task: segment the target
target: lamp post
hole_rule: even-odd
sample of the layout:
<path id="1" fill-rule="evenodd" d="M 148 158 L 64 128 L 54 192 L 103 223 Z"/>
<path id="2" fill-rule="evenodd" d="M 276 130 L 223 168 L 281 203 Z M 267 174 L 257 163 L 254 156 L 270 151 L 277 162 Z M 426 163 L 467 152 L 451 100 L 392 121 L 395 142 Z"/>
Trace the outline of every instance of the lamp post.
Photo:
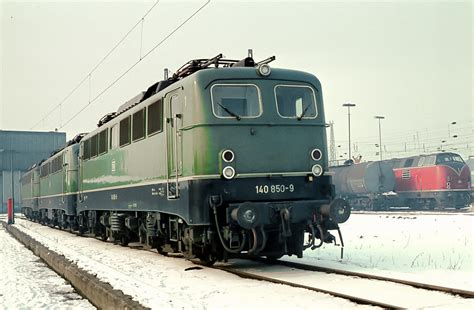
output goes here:
<path id="1" fill-rule="evenodd" d="M 350 130 L 351 132 L 350 127 L 350 109 L 351 107 L 355 107 L 356 105 L 352 103 L 346 103 L 341 106 L 349 108 L 348 109 L 348 129 L 349 147 L 349 152 L 348 150 L 349 156 L 349 161 L 352 157 L 351 156 L 351 135 Z"/>
<path id="2" fill-rule="evenodd" d="M 385 118 L 384 116 L 375 116 L 375 119 L 378 119 L 379 129 L 379 150 L 380 160 L 382 160 L 382 150 L 381 133 L 381 120 Z"/>
<path id="3" fill-rule="evenodd" d="M 446 140 L 443 140 L 442 139 L 440 148 L 441 152 L 444 152 L 443 144 L 447 142 Z"/>

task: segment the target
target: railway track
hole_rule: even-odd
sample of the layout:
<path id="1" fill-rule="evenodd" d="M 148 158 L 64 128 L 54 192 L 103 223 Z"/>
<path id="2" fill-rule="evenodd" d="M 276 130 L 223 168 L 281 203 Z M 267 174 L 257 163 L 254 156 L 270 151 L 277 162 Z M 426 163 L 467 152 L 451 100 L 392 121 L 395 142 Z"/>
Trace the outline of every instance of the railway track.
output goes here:
<path id="1" fill-rule="evenodd" d="M 403 216 L 424 215 L 451 215 L 455 214 L 471 216 L 474 215 L 474 209 L 452 210 L 422 210 L 400 209 L 392 209 L 394 210 L 382 211 L 372 211 L 354 210 L 350 212 L 353 214 L 358 214 L 381 215 L 399 215 Z"/>
<path id="2" fill-rule="evenodd" d="M 407 285 L 417 288 L 438 291 L 460 296 L 466 298 L 474 298 L 474 291 L 465 290 L 457 288 L 436 285 L 408 280 L 383 276 L 361 272 L 357 272 L 339 269 L 323 267 L 287 261 L 282 260 L 272 261 L 274 260 L 269 261 L 266 259 L 262 258 L 258 260 L 266 264 L 277 264 L 288 267 L 293 268 L 311 271 L 321 272 L 356 277 L 377 280 Z"/>
<path id="3" fill-rule="evenodd" d="M 231 273 L 243 278 L 257 280 L 265 281 L 273 283 L 287 285 L 293 287 L 306 289 L 317 292 L 322 293 L 328 294 L 333 296 L 343 298 L 359 304 L 376 306 L 384 308 L 401 308 L 394 304 L 386 303 L 373 300 L 348 294 L 338 292 L 334 290 L 330 290 L 288 281 L 260 275 L 238 270 L 231 267 L 217 266 L 212 268 L 214 268 Z"/>
<path id="4" fill-rule="evenodd" d="M 253 263 L 246 261 L 215 266 L 215 268 L 234 274 L 240 277 L 276 283 L 310 290 L 346 299 L 358 304 L 394 309 L 399 308 L 415 308 L 435 306 L 460 305 L 462 309 L 465 304 L 467 308 L 474 306 L 474 292 L 452 288 L 374 275 L 327 268 L 279 260 L 256 259 Z M 335 276 L 340 277 L 335 280 L 336 284 L 329 284 L 327 279 Z"/>
<path id="5" fill-rule="evenodd" d="M 396 279 L 369 274 L 328 268 L 281 260 L 269 260 L 260 258 L 253 261 L 240 259 L 232 260 L 228 263 L 216 264 L 214 268 L 234 274 L 240 277 L 280 284 L 327 294 L 345 299 L 361 305 L 368 305 L 386 308 L 413 308 L 428 307 L 434 305 L 448 305 L 469 303 L 469 306 L 474 306 L 474 292 L 460 289 L 439 286 L 400 279 Z M 398 292 L 399 298 L 391 296 L 385 296 L 387 292 Z M 422 302 L 413 301 L 407 302 L 411 299 L 416 299 L 421 295 L 425 296 Z M 131 247 L 140 250 L 149 250 L 132 244 Z M 409 296 L 401 300 L 399 296 Z M 362 290 L 354 290 L 354 287 Z"/>

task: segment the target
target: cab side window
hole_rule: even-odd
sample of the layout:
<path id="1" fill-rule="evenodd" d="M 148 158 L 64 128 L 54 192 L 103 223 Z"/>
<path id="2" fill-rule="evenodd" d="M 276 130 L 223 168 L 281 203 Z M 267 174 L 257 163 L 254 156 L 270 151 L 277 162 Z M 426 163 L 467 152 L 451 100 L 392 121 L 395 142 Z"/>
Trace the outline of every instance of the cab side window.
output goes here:
<path id="1" fill-rule="evenodd" d="M 98 134 L 98 152 L 99 154 L 103 154 L 107 152 L 107 135 L 108 131 L 107 129 L 102 131 Z"/>
<path id="2" fill-rule="evenodd" d="M 130 144 L 130 119 L 131 119 L 129 115 L 128 117 L 120 121 L 120 140 L 119 138 L 120 145 L 121 147 L 126 145 L 129 144 Z"/>
<path id="3" fill-rule="evenodd" d="M 163 108 L 162 101 L 161 99 L 156 102 L 148 106 L 147 121 L 148 125 L 147 130 L 148 135 L 154 134 L 163 131 Z"/>
<path id="4" fill-rule="evenodd" d="M 133 126 L 132 135 L 132 140 L 135 141 L 141 139 L 145 137 L 145 109 L 141 109 L 140 111 L 134 113 L 133 116 L 132 122 Z"/>

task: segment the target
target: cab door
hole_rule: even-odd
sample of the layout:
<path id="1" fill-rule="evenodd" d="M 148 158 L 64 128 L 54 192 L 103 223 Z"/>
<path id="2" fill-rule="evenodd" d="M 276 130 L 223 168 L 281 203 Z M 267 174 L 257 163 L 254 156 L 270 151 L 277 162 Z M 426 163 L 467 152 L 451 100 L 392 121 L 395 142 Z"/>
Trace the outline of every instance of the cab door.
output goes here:
<path id="1" fill-rule="evenodd" d="M 181 130 L 183 123 L 183 103 L 178 94 L 175 92 L 166 96 L 167 113 L 166 118 L 167 156 L 167 195 L 168 199 L 176 199 L 180 197 L 179 186 L 179 176 L 182 175 L 182 134 Z"/>

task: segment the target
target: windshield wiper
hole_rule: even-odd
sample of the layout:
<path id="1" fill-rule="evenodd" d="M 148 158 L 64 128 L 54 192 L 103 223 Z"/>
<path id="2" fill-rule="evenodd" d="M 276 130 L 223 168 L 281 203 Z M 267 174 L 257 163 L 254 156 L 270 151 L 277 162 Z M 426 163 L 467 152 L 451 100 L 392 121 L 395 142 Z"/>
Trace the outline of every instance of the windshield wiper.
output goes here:
<path id="1" fill-rule="evenodd" d="M 302 111 L 301 115 L 297 117 L 297 120 L 300 121 L 304 116 L 308 110 L 310 106 L 310 105 L 309 103 L 303 111 Z"/>
<path id="2" fill-rule="evenodd" d="M 241 117 L 237 114 L 229 109 L 218 102 L 216 103 L 225 111 L 230 115 L 234 117 L 238 120 L 241 120 Z"/>

